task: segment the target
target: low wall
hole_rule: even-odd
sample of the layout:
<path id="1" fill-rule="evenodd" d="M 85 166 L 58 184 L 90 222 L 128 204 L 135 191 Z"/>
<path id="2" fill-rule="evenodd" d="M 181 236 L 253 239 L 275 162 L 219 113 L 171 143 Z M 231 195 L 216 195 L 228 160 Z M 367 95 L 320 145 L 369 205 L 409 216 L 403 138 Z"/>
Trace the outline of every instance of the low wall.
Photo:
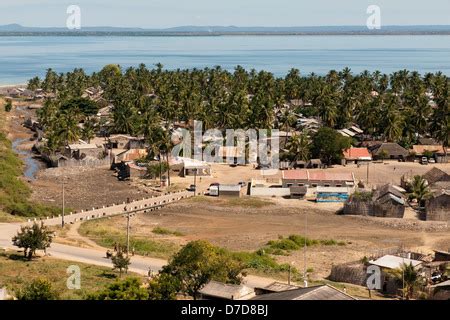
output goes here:
<path id="1" fill-rule="evenodd" d="M 104 159 L 91 159 L 75 160 L 77 159 L 61 160 L 56 163 L 58 167 L 95 167 L 110 166 L 111 164 L 109 157 Z"/>
<path id="2" fill-rule="evenodd" d="M 270 197 L 274 196 L 275 197 L 281 197 L 290 196 L 290 188 L 275 188 L 254 187 L 250 188 L 250 195 L 253 196 L 257 196 Z"/>
<path id="3" fill-rule="evenodd" d="M 90 210 L 65 214 L 64 219 L 64 223 L 72 223 L 102 218 L 104 217 L 124 214 L 131 211 L 140 211 L 149 212 L 157 210 L 170 203 L 176 202 L 182 199 L 188 198 L 193 196 L 193 192 L 182 191 L 154 197 L 146 198 L 128 203 L 114 204 L 111 206 L 104 206 L 100 208 L 93 208 Z M 62 223 L 62 216 L 60 215 L 56 217 L 49 217 L 38 219 L 36 218 L 27 220 L 29 224 L 39 221 L 43 221 L 45 225 L 57 225 Z"/>
<path id="4" fill-rule="evenodd" d="M 371 202 L 352 201 L 344 204 L 343 214 L 348 215 L 353 215 L 372 216 L 376 217 L 397 218 L 403 218 L 405 210 L 404 206 L 389 204 L 382 204 Z"/>

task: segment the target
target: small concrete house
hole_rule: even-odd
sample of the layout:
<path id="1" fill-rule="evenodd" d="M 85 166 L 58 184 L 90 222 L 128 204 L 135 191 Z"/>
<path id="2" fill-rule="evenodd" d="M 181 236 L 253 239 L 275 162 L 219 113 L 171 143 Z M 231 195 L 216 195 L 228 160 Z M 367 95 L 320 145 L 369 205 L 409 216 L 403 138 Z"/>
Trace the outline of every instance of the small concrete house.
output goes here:
<path id="1" fill-rule="evenodd" d="M 343 154 L 343 164 L 357 164 L 363 162 L 367 162 L 372 160 L 372 157 L 367 148 L 359 148 L 351 147 L 351 148 L 344 151 Z"/>
<path id="2" fill-rule="evenodd" d="M 112 149 L 123 149 L 127 150 L 132 149 L 144 149 L 145 147 L 145 139 L 140 137 L 136 137 L 125 135 L 114 135 L 109 137 L 109 148 Z"/>
<path id="3" fill-rule="evenodd" d="M 65 154 L 68 158 L 72 158 L 77 160 L 81 160 L 87 157 L 90 157 L 98 159 L 102 158 L 102 157 L 104 150 L 103 148 L 98 146 L 95 144 L 71 144 L 67 146 L 65 150 Z"/>

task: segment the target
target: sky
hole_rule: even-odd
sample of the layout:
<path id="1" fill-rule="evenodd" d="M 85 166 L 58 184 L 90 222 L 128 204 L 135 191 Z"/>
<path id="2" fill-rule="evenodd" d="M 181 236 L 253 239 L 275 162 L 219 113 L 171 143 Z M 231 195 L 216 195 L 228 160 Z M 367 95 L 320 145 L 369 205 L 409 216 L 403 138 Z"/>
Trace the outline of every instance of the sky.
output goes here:
<path id="1" fill-rule="evenodd" d="M 104 26 L 158 28 L 192 25 L 205 26 L 227 26 L 231 25 L 240 26 L 322 26 L 345 25 L 365 25 L 368 17 L 367 11 L 368 5 L 378 5 L 381 10 L 381 25 L 450 25 L 450 0 L 285 0 L 0 0 L 0 25 L 16 23 L 26 26 L 41 27 L 62 27 L 66 25 L 67 15 L 66 10 L 69 5 L 78 5 L 81 9 L 81 20 L 82 26 Z"/>

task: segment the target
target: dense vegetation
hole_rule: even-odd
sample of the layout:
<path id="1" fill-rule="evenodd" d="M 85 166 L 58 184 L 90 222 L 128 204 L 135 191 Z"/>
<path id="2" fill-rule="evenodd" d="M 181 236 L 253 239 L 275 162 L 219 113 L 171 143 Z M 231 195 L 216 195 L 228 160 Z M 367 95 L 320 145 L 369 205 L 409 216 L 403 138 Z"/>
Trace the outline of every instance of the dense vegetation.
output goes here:
<path id="1" fill-rule="evenodd" d="M 267 71 L 247 71 L 238 65 L 232 73 L 219 68 L 166 71 L 159 63 L 155 68 L 150 70 L 144 65 L 122 71 L 118 65 L 108 65 L 97 73 L 88 76 L 81 68 L 65 74 L 58 74 L 50 69 L 44 79 L 34 78 L 29 81 L 29 89 L 41 88 L 56 95 L 56 99 L 47 102 L 41 113 L 41 121 L 48 128 L 49 147 L 54 150 L 62 144 L 80 137 L 81 133 L 75 121 L 89 121 L 93 108 L 66 108 L 79 98 L 87 87 L 101 87 L 104 91 L 103 98 L 114 105 L 112 116 L 114 132 L 145 136 L 149 142 L 159 148 L 166 147 L 170 142 L 167 131 L 160 131 L 161 122 L 168 128 L 174 121 L 202 120 L 205 128 L 254 128 L 290 130 L 295 124 L 295 114 L 319 117 L 327 127 L 338 129 L 347 127 L 350 123 L 357 123 L 366 133 L 383 140 L 398 142 L 406 147 L 416 142 L 418 136 L 432 136 L 447 146 L 449 139 L 449 78 L 441 73 L 429 73 L 423 76 L 418 73 L 404 70 L 389 75 L 378 72 L 371 73 L 367 71 L 354 75 L 349 68 L 338 72 L 333 70 L 323 76 L 312 74 L 303 77 L 298 70 L 293 69 L 283 78 L 277 78 Z"/>
<path id="2" fill-rule="evenodd" d="M 8 140 L 6 135 L 3 121 L 0 121 L 0 211 L 3 211 L 9 214 L 21 216 L 49 216 L 59 212 L 59 208 L 50 207 L 28 201 L 32 191 L 29 187 L 20 177 L 22 175 L 23 165 L 17 154 L 14 153 L 11 142 Z M 2 110 L 0 110 L 0 117 L 3 117 Z"/>

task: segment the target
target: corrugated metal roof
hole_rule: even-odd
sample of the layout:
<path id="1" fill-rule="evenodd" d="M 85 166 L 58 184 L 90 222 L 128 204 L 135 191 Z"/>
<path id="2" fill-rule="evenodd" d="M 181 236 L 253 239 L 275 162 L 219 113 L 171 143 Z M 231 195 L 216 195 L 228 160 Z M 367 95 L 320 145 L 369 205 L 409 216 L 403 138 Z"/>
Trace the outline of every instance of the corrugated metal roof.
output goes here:
<path id="1" fill-rule="evenodd" d="M 332 172 L 327 171 L 305 170 L 286 170 L 288 171 L 283 171 L 282 175 L 283 179 L 299 180 L 318 181 L 349 181 L 354 182 L 354 177 L 352 173 Z"/>
<path id="2" fill-rule="evenodd" d="M 296 289 L 273 293 L 268 294 L 260 295 L 251 300 L 357 300 L 349 295 L 333 287 L 326 285 L 322 285 L 313 287 Z"/>
<path id="3" fill-rule="evenodd" d="M 72 150 L 77 150 L 90 149 L 94 149 L 98 148 L 98 146 L 94 144 L 70 144 L 69 147 Z"/>
<path id="4" fill-rule="evenodd" d="M 386 255 L 374 261 L 369 261 L 370 264 L 379 266 L 384 268 L 395 269 L 401 268 L 403 264 L 407 264 L 408 265 L 412 264 L 415 267 L 422 264 L 422 262 L 417 260 L 414 260 L 396 256 L 390 255 Z"/>
<path id="5" fill-rule="evenodd" d="M 213 297 L 221 298 L 230 300 L 247 299 L 252 298 L 255 290 L 242 284 L 240 285 L 226 284 L 215 281 L 210 281 L 206 286 L 199 291 L 202 295 Z"/>

